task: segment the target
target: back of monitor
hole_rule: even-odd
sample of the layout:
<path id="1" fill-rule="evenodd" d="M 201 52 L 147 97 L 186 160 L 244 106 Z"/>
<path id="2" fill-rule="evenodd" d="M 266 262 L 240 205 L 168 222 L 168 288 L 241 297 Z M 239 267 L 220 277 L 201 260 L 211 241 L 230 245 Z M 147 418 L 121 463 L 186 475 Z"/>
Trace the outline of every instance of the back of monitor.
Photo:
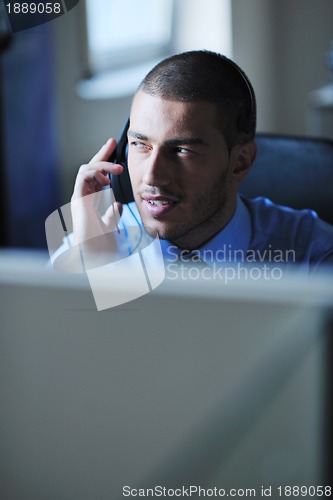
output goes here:
<path id="1" fill-rule="evenodd" d="M 254 488 L 258 497 L 262 486 L 272 486 L 272 498 L 279 497 L 277 487 L 287 485 L 322 485 L 326 449 L 324 442 L 326 402 L 324 307 L 283 300 L 280 296 L 251 297 L 193 293 L 193 284 L 162 287 L 136 301 L 98 313 L 88 286 L 84 283 L 53 283 L 48 278 L 1 283 L 1 349 L 0 353 L 1 447 L 0 456 L 1 498 L 30 500 L 123 498 L 123 487 L 150 488 L 160 485 L 170 488 L 192 485 L 230 489 Z"/>

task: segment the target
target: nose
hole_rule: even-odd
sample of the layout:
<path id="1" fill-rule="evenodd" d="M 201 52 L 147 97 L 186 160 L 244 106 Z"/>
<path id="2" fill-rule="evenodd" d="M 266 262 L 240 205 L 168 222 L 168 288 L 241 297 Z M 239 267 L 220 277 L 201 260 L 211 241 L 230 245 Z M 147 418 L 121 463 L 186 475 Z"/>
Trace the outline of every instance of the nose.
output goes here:
<path id="1" fill-rule="evenodd" d="M 170 167 L 163 152 L 157 149 L 154 149 L 146 160 L 143 173 L 142 180 L 145 184 L 152 186 L 159 187 L 167 186 L 170 182 L 170 176 L 171 174 Z"/>

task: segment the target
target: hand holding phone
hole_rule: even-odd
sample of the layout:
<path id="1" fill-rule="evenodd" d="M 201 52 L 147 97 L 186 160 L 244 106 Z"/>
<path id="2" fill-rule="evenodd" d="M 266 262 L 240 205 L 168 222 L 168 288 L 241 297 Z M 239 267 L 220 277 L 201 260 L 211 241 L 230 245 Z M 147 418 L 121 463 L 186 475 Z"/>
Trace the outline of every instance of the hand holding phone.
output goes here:
<path id="1" fill-rule="evenodd" d="M 106 186 L 110 184 L 110 179 L 107 174 L 112 174 L 119 175 L 123 170 L 122 165 L 110 161 L 110 159 L 116 150 L 117 144 L 114 138 L 110 138 L 93 157 L 88 164 L 82 165 L 79 170 L 76 179 L 72 199 L 73 200 L 101 191 Z"/>
<path id="2" fill-rule="evenodd" d="M 118 175 L 122 173 L 123 169 L 122 165 L 111 163 L 109 159 L 116 149 L 118 143 L 113 139 L 109 139 L 92 159 L 89 163 L 81 166 L 78 172 L 71 201 L 71 209 L 73 225 L 74 240 L 74 244 L 86 242 L 90 240 L 91 245 L 96 238 L 101 241 L 99 237 L 116 230 L 121 212 L 121 203 L 116 203 L 113 194 L 112 190 L 107 190 L 106 194 L 102 191 L 106 186 L 110 185 L 110 180 L 109 175 Z M 100 208 L 103 201 L 105 206 L 105 198 L 107 198 L 107 206 L 105 212 L 101 213 Z"/>
<path id="3" fill-rule="evenodd" d="M 57 269 L 72 272 L 82 272 L 83 260 L 86 268 L 98 266 L 103 259 L 108 261 L 116 255 L 125 258 L 128 254 L 128 246 L 125 233 L 120 222 L 122 211 L 122 204 L 132 200 L 130 196 L 133 196 L 127 168 L 127 132 L 129 121 L 127 121 L 118 143 L 112 137 L 108 140 L 87 164 L 81 166 L 77 175 L 71 201 L 51 214 L 46 221 L 46 236 L 52 264 L 56 263 Z M 129 200 L 125 197 L 129 193 Z"/>

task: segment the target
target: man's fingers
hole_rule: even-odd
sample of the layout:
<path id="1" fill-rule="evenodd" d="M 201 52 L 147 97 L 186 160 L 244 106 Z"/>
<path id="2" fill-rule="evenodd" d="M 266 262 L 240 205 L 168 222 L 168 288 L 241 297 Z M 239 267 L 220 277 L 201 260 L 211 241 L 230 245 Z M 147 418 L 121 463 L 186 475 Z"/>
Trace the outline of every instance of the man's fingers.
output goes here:
<path id="1" fill-rule="evenodd" d="M 72 199 L 76 199 L 99 191 L 104 187 L 110 184 L 110 180 L 107 174 L 119 174 L 123 171 L 123 167 L 120 165 L 114 164 L 107 162 L 100 162 L 93 165 L 90 164 L 81 166 L 76 179 Z"/>
<path id="2" fill-rule="evenodd" d="M 93 180 L 97 182 L 95 183 L 102 185 L 100 186 L 105 186 L 110 184 L 110 179 L 104 174 L 106 173 L 96 170 L 95 171 L 93 176 Z M 88 181 L 89 183 L 89 180 Z"/>
<path id="3" fill-rule="evenodd" d="M 87 164 L 81 166 L 78 172 L 79 175 L 87 176 L 91 175 L 92 172 L 94 172 L 98 171 L 105 175 L 109 173 L 112 174 L 118 174 L 122 173 L 123 169 L 122 165 L 118 164 L 111 163 L 106 161 L 100 161 L 93 164 L 91 162 Z"/>
<path id="4" fill-rule="evenodd" d="M 118 175 L 122 173 L 123 169 L 122 165 L 112 163 L 108 161 L 110 156 L 115 149 L 117 142 L 113 139 L 109 139 L 105 145 L 100 150 L 92 159 L 89 163 L 81 166 L 78 172 L 75 183 L 72 200 L 101 191 L 106 186 L 110 184 L 110 180 L 108 174 L 113 174 Z"/>
<path id="5" fill-rule="evenodd" d="M 101 161 L 107 161 L 116 148 L 117 143 L 115 139 L 111 138 L 110 138 L 101 148 L 94 156 L 90 161 L 90 164 Z"/>

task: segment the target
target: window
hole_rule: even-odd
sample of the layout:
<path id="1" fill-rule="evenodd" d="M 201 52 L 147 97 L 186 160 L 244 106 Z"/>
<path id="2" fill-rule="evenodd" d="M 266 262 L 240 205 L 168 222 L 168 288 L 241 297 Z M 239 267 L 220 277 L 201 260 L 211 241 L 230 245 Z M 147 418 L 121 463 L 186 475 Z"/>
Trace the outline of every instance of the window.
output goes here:
<path id="1" fill-rule="evenodd" d="M 132 95 L 145 74 L 158 62 L 169 55 L 187 50 L 202 49 L 215 50 L 232 58 L 231 0 L 82 0 L 81 6 L 84 6 L 84 17 L 82 38 L 83 60 L 82 79 L 77 83 L 76 90 L 78 95 L 85 100 L 106 99 L 111 98 L 115 99 Z"/>
<path id="2" fill-rule="evenodd" d="M 88 74 L 92 75 L 102 71 L 132 64 L 139 64 L 149 59 L 158 58 L 171 53 L 173 6 L 173 0 L 142 0 L 138 1 L 128 0 L 85 0 L 87 40 L 86 59 Z"/>

